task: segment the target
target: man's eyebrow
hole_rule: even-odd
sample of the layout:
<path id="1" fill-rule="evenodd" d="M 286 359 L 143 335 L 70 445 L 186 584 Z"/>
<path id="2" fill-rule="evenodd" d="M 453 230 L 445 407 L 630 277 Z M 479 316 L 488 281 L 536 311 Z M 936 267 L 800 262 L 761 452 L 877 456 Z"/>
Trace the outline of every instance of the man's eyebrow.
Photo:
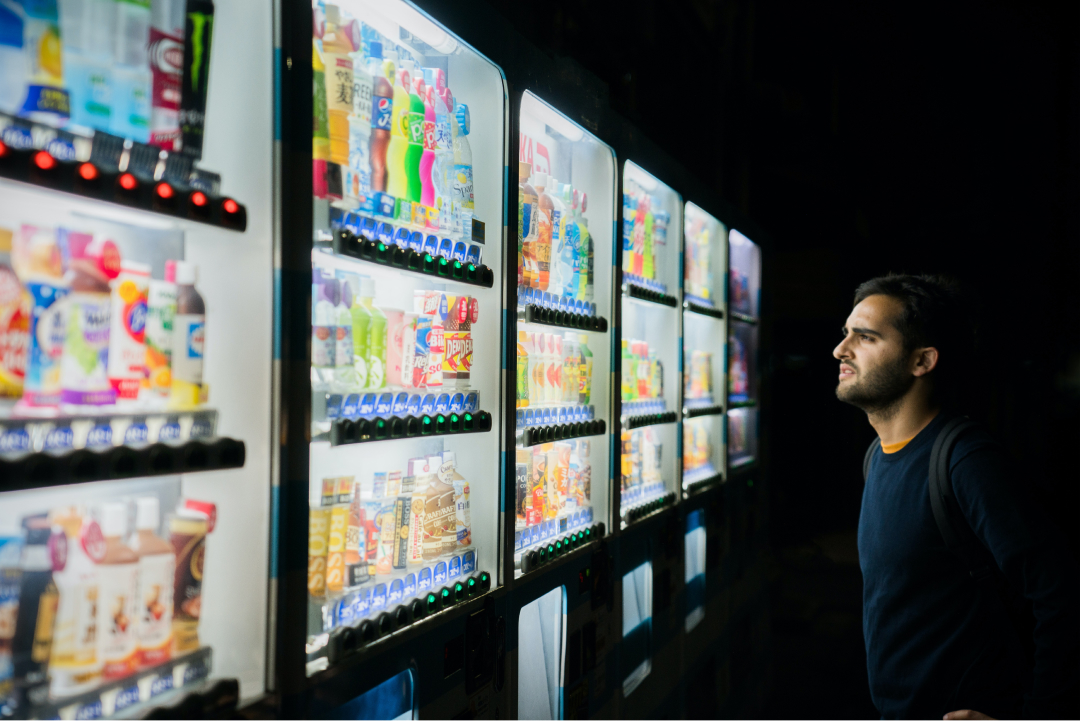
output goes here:
<path id="1" fill-rule="evenodd" d="M 871 329 L 865 328 L 856 327 L 850 329 L 852 333 L 857 334 L 862 334 L 875 336 L 883 339 L 883 334 L 877 331 Z M 847 328 L 845 326 L 844 330 L 846 335 Z"/>

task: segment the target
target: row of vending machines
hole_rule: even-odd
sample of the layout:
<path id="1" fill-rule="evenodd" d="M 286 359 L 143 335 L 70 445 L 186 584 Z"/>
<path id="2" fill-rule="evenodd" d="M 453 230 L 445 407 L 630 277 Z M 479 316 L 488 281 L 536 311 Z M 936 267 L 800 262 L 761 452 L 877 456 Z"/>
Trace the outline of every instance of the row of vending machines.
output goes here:
<path id="1" fill-rule="evenodd" d="M 143 3 L 37 1 L 0 5 L 0 555 L 0 716 L 22 718 L 219 716 L 239 706 L 269 716 L 355 718 L 474 717 L 569 718 L 721 713 L 756 681 L 768 621 L 761 612 L 758 348 L 761 266 L 760 234 L 602 103 L 603 86 L 573 65 L 546 57 L 477 3 L 419 7 L 403 0 L 344 0 L 255 5 L 234 0 L 153 0 Z"/>

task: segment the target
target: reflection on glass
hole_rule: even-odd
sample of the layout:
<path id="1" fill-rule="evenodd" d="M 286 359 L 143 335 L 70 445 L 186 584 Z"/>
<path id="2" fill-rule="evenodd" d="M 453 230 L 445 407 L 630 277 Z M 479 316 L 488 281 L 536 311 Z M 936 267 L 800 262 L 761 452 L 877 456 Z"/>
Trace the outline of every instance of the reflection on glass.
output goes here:
<path id="1" fill-rule="evenodd" d="M 705 509 L 699 509 L 687 514 L 685 538 L 685 575 L 687 610 L 684 626 L 686 633 L 690 633 L 704 618 L 705 608 L 705 580 L 706 546 Z"/>
<path id="2" fill-rule="evenodd" d="M 372 719 L 400 721 L 417 718 L 415 704 L 413 670 L 406 669 L 336 709 L 331 717 L 339 719 Z"/>
<path id="3" fill-rule="evenodd" d="M 620 651 L 620 663 L 622 670 L 624 696 L 629 696 L 651 672 L 651 628 L 653 580 L 651 563 L 647 562 L 624 575 L 622 582 L 623 634 Z"/>
<path id="4" fill-rule="evenodd" d="M 728 451 L 729 467 L 733 468 L 751 461 L 757 456 L 757 408 L 738 408 L 728 412 Z"/>
<path id="5" fill-rule="evenodd" d="M 565 588 L 560 586 L 521 608 L 519 616 L 518 641 L 518 702 L 517 717 L 523 719 L 557 719 L 562 717 L 562 678 L 565 632 Z"/>
<path id="6" fill-rule="evenodd" d="M 756 318 L 758 313 L 760 286 L 760 248 L 739 231 L 733 230 L 730 234 L 730 307 L 733 312 Z"/>

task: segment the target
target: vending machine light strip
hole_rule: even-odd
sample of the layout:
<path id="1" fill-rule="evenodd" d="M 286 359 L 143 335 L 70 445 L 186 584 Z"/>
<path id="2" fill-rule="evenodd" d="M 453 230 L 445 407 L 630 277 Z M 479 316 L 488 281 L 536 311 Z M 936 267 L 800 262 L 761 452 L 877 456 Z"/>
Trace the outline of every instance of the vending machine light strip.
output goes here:
<path id="1" fill-rule="evenodd" d="M 741 313 L 736 312 L 732 310 L 731 316 L 734 320 L 748 324 L 756 325 L 758 321 L 755 317 Z"/>
<path id="2" fill-rule="evenodd" d="M 470 412 L 415 416 L 409 415 L 370 419 L 362 418 L 354 420 L 340 419 L 333 421 L 330 431 L 330 442 L 332 446 L 411 438 L 415 438 L 488 432 L 492 427 L 492 415 L 482 410 L 475 413 Z"/>
<path id="3" fill-rule="evenodd" d="M 332 241 L 315 241 L 315 247 L 332 249 L 335 254 L 400 270 L 419 274 L 442 281 L 452 281 L 475 286 L 490 288 L 494 286 L 494 271 L 484 264 L 476 264 L 440 254 L 436 254 L 358 236 L 345 228 L 333 232 Z"/>
<path id="4" fill-rule="evenodd" d="M 627 296 L 631 298 L 676 308 L 679 304 L 676 297 L 659 291 L 647 288 L 631 283 L 626 283 L 623 287 L 623 293 Z"/>
<path id="5" fill-rule="evenodd" d="M 692 418 L 711 415 L 723 415 L 724 409 L 722 405 L 709 405 L 705 406 L 700 406 L 684 407 L 682 415 L 686 418 Z"/>
<path id="6" fill-rule="evenodd" d="M 193 169 L 189 160 L 154 147 L 99 133 L 91 139 L 0 114 L 0 177 L 87 198 L 242 232 L 246 230 L 247 208 L 232 198 L 218 195 L 216 191 L 217 182 L 206 180 L 211 174 Z M 105 145 L 117 147 L 103 151 Z"/>
<path id="7" fill-rule="evenodd" d="M 677 497 L 674 491 L 623 509 L 622 515 L 626 518 L 627 523 L 639 520 L 662 510 L 666 507 L 674 504 Z"/>
<path id="8" fill-rule="evenodd" d="M 180 443 L 154 443 L 140 447 L 118 446 L 101 449 L 84 448 L 61 453 L 46 451 L 33 452 L 18 456 L 1 456 L 0 464 L 0 492 L 31 489 L 107 480 L 115 480 L 239 468 L 244 467 L 246 456 L 245 442 L 219 436 L 215 439 L 201 440 L 195 439 Z"/>
<path id="9" fill-rule="evenodd" d="M 518 312 L 518 320 L 529 323 L 601 333 L 608 332 L 608 322 L 605 318 L 549 308 L 545 308 L 539 305 L 529 304 Z"/>
<path id="10" fill-rule="evenodd" d="M 335 665 L 373 643 L 409 626 L 460 603 L 477 597 L 491 589 L 491 575 L 486 571 L 433 591 L 384 612 L 375 617 L 340 626 L 330 633 L 327 649 L 327 661 L 330 666 Z"/>
<path id="11" fill-rule="evenodd" d="M 518 429 L 519 446 L 528 447 L 540 444 L 591 436 L 598 436 L 606 434 L 606 422 L 601 419 L 564 424 Z"/>
<path id="12" fill-rule="evenodd" d="M 605 529 L 604 523 L 598 523 L 584 529 L 550 541 L 537 548 L 524 552 L 516 564 L 524 574 L 536 569 L 545 564 L 588 545 L 604 537 Z"/>
<path id="13" fill-rule="evenodd" d="M 164 695 L 178 689 L 195 687 L 209 677 L 212 667 L 212 651 L 210 647 L 204 647 L 185 655 L 179 656 L 159 665 L 148 668 L 116 681 L 107 683 L 76 695 L 57 699 L 23 710 L 28 712 L 26 718 L 70 718 L 81 719 L 110 718 L 133 715 L 137 706 L 150 702 L 161 703 Z M 186 708 L 189 714 L 194 709 Z"/>
<path id="14" fill-rule="evenodd" d="M 674 411 L 645 415 L 625 417 L 623 423 L 624 429 L 631 430 L 647 426 L 678 422 L 678 414 Z"/>
<path id="15" fill-rule="evenodd" d="M 683 302 L 684 310 L 697 314 L 718 319 L 723 319 L 724 315 L 723 310 L 705 305 L 689 300 Z"/>

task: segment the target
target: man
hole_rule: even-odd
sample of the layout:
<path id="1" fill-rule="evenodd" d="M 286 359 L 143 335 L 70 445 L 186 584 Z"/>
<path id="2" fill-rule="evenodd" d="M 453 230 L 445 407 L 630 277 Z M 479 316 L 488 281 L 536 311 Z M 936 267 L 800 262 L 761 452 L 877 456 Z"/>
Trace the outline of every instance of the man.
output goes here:
<path id="1" fill-rule="evenodd" d="M 889 275 L 861 284 L 834 355 L 841 362 L 836 397 L 865 411 L 881 442 L 871 457 L 859 521 L 858 548 L 863 580 L 863 622 L 871 697 L 883 718 L 962 718 L 1073 717 L 1080 664 L 1080 631 L 1077 568 L 1025 492 L 1023 475 L 1010 474 L 1002 454 L 985 431 L 978 429 L 962 434 L 950 457 L 951 487 L 964 518 L 1007 582 L 1005 595 L 974 581 L 965 565 L 945 544 L 934 519 L 929 496 L 929 464 L 932 444 L 951 415 L 941 405 L 967 369 L 963 361 L 973 335 L 955 286 L 945 279 L 925 276 Z M 1003 598 L 1024 596 L 1035 614 L 1017 623 Z M 1033 664 L 1028 661 L 1020 631 L 1026 627 L 1034 644 Z"/>

